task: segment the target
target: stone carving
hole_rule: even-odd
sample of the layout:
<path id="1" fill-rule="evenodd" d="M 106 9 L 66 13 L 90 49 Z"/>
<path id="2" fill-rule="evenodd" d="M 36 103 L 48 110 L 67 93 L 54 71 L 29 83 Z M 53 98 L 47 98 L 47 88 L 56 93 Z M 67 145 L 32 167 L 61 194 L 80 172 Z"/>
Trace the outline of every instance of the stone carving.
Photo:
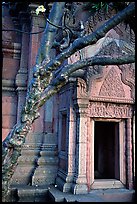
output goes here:
<path id="1" fill-rule="evenodd" d="M 131 87 L 131 96 L 134 100 L 135 98 L 135 68 L 133 66 L 135 65 L 131 64 L 129 65 L 120 65 L 119 67 L 122 72 L 121 78 L 123 82 L 124 83 L 129 86 Z"/>
<path id="2" fill-rule="evenodd" d="M 97 74 L 93 73 L 93 70 L 88 72 L 89 74 L 88 83 L 87 81 L 88 86 L 89 96 L 91 100 L 98 101 L 105 101 L 112 102 L 110 101 L 120 102 L 133 103 L 135 96 L 135 69 L 133 68 L 134 64 L 132 64 L 130 65 L 110 66 L 100 67 L 100 71 L 97 72 Z M 99 66 L 98 69 L 99 71 Z"/>
<path id="3" fill-rule="evenodd" d="M 101 87 L 99 94 L 100 96 L 113 97 L 125 97 L 125 95 L 123 87 L 118 75 L 115 69 L 113 68 L 111 68 L 104 81 Z"/>
<path id="4" fill-rule="evenodd" d="M 21 51 L 21 44 L 20 43 L 16 43 L 2 42 L 2 50 L 3 56 L 8 57 L 6 56 L 14 58 L 15 59 L 20 59 Z"/>
<path id="5" fill-rule="evenodd" d="M 79 78 L 78 77 L 77 84 L 77 88 L 78 86 L 77 91 L 77 96 L 78 98 L 81 97 L 79 98 L 83 97 L 87 97 L 87 87 L 86 83 L 83 79 Z"/>
<path id="6" fill-rule="evenodd" d="M 81 59 L 80 52 L 78 51 L 76 52 L 68 58 L 68 64 L 72 64 L 76 62 Z"/>
<path id="7" fill-rule="evenodd" d="M 94 14 L 94 15 L 89 17 L 87 21 L 86 21 L 84 25 L 86 34 L 87 35 L 95 31 L 97 27 L 104 23 L 106 20 L 111 19 L 109 18 L 116 14 L 116 11 L 114 9 L 110 8 L 109 8 L 108 12 L 102 10 L 102 9 Z M 131 28 L 129 26 L 122 22 L 123 23 L 118 24 L 114 29 L 119 36 L 120 41 L 121 39 L 127 41 L 127 42 L 133 44 L 131 45 L 135 45 L 135 34 L 133 30 L 131 30 Z M 126 32 L 123 31 L 127 30 L 126 31 Z"/>
<path id="8" fill-rule="evenodd" d="M 71 155 L 69 155 L 68 163 L 68 167 L 69 173 L 70 174 L 74 172 L 75 172 L 75 155 L 73 154 Z"/>
<path id="9" fill-rule="evenodd" d="M 72 64 L 78 61 L 79 60 L 86 58 L 85 57 L 85 49 L 83 48 L 84 49 L 79 50 L 72 55 L 68 58 L 68 64 Z"/>
<path id="10" fill-rule="evenodd" d="M 130 105 L 118 104 L 117 106 L 117 104 L 101 102 L 90 102 L 88 110 L 88 115 L 91 117 L 95 117 L 112 118 L 130 118 L 132 117 L 132 113 L 133 111 L 131 106 Z"/>

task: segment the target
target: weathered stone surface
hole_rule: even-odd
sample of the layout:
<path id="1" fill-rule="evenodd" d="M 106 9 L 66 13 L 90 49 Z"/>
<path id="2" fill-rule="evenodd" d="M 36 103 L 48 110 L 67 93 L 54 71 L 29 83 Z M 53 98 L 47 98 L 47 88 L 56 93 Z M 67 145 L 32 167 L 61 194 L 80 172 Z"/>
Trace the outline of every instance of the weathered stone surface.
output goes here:
<path id="1" fill-rule="evenodd" d="M 12 194 L 13 194 L 13 192 L 14 190 L 14 195 L 13 195 L 12 196 L 12 198 L 11 202 L 16 202 L 14 201 L 19 202 L 48 202 L 48 186 L 46 185 L 40 186 L 36 186 L 20 185 L 14 185 L 16 186 L 11 186 L 11 190 Z M 16 191 L 16 196 L 15 194 Z"/>
<path id="2" fill-rule="evenodd" d="M 54 186 L 50 186 L 49 193 L 49 197 L 50 197 L 52 201 L 57 202 L 134 202 L 135 200 L 135 192 L 134 190 L 120 189 L 115 189 L 97 190 L 93 190 L 91 191 L 87 194 L 86 195 L 81 193 L 80 195 L 75 195 L 71 193 L 64 193 L 60 191 L 56 188 Z"/>
<path id="3" fill-rule="evenodd" d="M 112 201 L 131 202 L 133 196 L 133 192 L 115 188 L 123 188 L 122 182 L 128 188 L 133 188 L 133 169 L 132 140 L 132 129 L 134 133 L 134 124 L 132 124 L 135 96 L 135 69 L 133 64 L 116 66 L 94 66 L 75 72 L 72 77 L 81 77 L 73 80 L 64 87 L 40 109 L 40 117 L 36 120 L 32 126 L 32 130 L 27 136 L 25 144 L 22 150 L 20 158 L 18 160 L 18 165 L 10 183 L 17 186 L 12 189 L 11 196 L 16 197 L 15 200 L 20 197 L 19 202 L 39 202 L 44 200 L 48 192 L 51 196 L 51 200 L 58 202 L 68 201 L 87 202 L 97 202 Z M 32 77 L 33 71 L 32 67 L 35 63 L 37 53 L 41 38 L 41 34 L 28 36 L 27 34 L 18 35 L 12 32 L 4 32 L 3 37 L 3 79 L 2 89 L 3 107 L 2 112 L 3 116 L 2 131 L 2 138 L 3 140 L 13 126 L 19 120 L 22 108 L 25 98 L 25 91 Z M 120 175 L 118 181 L 111 181 L 107 180 L 103 182 L 95 181 L 94 176 L 94 156 L 95 122 L 96 120 L 112 122 L 111 121 L 117 122 L 119 126 L 119 130 L 120 151 L 119 156 L 120 162 Z M 132 44 L 134 47 L 134 33 L 128 28 L 126 30 L 122 23 L 112 29 L 102 38 L 95 44 L 78 51 L 69 57 L 67 63 L 72 64 L 81 59 L 88 57 L 107 55 L 112 56 L 133 53 Z M 91 16 L 85 19 L 82 12 L 77 15 L 78 20 L 82 15 L 86 32 L 86 35 L 92 32 L 101 24 L 112 15 L 114 11 L 106 14 L 102 13 L 95 14 L 95 19 Z M 30 3 L 31 23 L 31 31 L 36 32 L 41 30 L 40 26 L 44 27 L 45 19 L 40 15 L 36 17 L 35 10 L 38 4 Z M 6 14 L 4 22 L 10 28 L 14 28 L 9 15 Z M 41 187 L 46 184 L 48 185 L 56 183 L 57 188 L 47 191 L 47 187 Z M 62 122 L 62 115 L 66 113 L 66 127 Z M 72 191 L 75 194 L 58 192 L 57 187 L 64 192 Z M 62 138 L 65 138 L 63 146 L 65 147 L 62 152 Z M 107 188 L 113 188 L 113 191 L 107 191 Z M 98 190 L 90 192 L 91 188 Z M 26 29 L 23 23 L 22 30 Z M 105 188 L 106 191 L 99 190 Z M 74 2 L 75 6 L 78 3 Z"/>

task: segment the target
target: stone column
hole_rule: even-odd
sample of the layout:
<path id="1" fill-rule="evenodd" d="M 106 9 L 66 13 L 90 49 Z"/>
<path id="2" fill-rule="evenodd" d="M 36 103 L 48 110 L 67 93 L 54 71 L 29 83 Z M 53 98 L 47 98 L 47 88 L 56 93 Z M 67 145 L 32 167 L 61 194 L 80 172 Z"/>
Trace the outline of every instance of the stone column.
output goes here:
<path id="1" fill-rule="evenodd" d="M 75 152 L 76 134 L 76 119 L 73 102 L 72 96 L 73 94 L 73 83 L 70 83 L 69 86 L 69 91 L 67 93 L 67 97 L 69 100 L 69 108 L 68 110 L 66 106 L 67 118 L 67 128 L 66 126 L 67 131 L 66 138 L 66 142 L 67 146 L 65 152 L 60 151 L 60 160 L 61 158 L 61 154 L 65 156 L 64 163 L 65 168 L 64 169 L 62 168 L 59 169 L 56 181 L 56 183 L 59 189 L 64 192 L 70 192 L 73 183 L 73 179 L 75 174 Z M 62 120 L 61 118 L 59 119 L 60 121 L 59 131 L 61 134 L 62 130 L 61 124 Z M 59 139 L 61 140 L 61 136 Z M 60 146 L 59 149 L 60 150 L 61 150 Z"/>
<path id="2" fill-rule="evenodd" d="M 21 46 L 20 39 L 20 35 L 15 32 L 5 31 L 3 32 L 2 33 L 2 140 L 4 140 L 7 136 L 9 132 L 13 129 L 13 127 L 17 122 L 17 94 L 16 90 L 15 77 L 18 71 L 20 64 Z M 9 29 L 15 28 L 19 29 L 19 24 L 18 19 L 10 16 L 8 11 L 5 7 L 2 13 L 3 13 L 3 24 Z"/>
<path id="3" fill-rule="evenodd" d="M 76 194 L 85 194 L 88 192 L 87 181 L 87 177 L 86 173 L 87 167 L 87 161 L 86 157 L 87 153 L 87 124 L 88 120 L 86 112 L 88 104 L 87 101 L 83 101 L 87 103 L 83 104 L 79 104 L 79 106 L 77 110 L 76 128 L 76 172 L 74 178 L 74 183 L 72 189 L 73 193 Z"/>
<path id="4" fill-rule="evenodd" d="M 76 120 L 75 113 L 74 113 L 72 101 L 70 101 L 70 115 L 68 123 L 69 121 L 69 126 L 68 143 L 67 141 L 68 145 L 68 149 L 67 150 L 68 154 L 68 158 L 67 173 L 66 181 L 68 184 L 70 188 L 71 186 L 72 185 L 75 172 L 75 158 L 76 160 L 75 155 L 76 157 L 75 152 L 76 136 Z"/>
<path id="5" fill-rule="evenodd" d="M 22 41 L 21 52 L 20 67 L 16 76 L 16 83 L 18 94 L 18 101 L 17 118 L 17 122 L 21 121 L 20 120 L 22 108 L 25 102 L 26 93 L 27 87 L 27 81 L 28 63 L 28 54 L 29 35 L 24 33 L 22 33 Z M 21 17 L 22 31 L 26 31 L 29 32 L 29 30 L 27 22 L 28 19 L 24 16 L 27 16 L 27 14 L 22 12 L 20 15 Z"/>
<path id="6" fill-rule="evenodd" d="M 33 68 L 36 62 L 36 58 L 38 51 L 38 49 L 40 45 L 41 37 L 43 33 L 39 33 L 39 34 L 36 32 L 38 32 L 44 29 L 45 25 L 45 21 L 44 17 L 43 17 L 39 14 L 40 15 L 36 15 L 36 8 L 40 5 L 36 3 L 32 3 L 28 6 L 30 7 L 31 23 L 31 33 L 37 33 L 37 34 L 32 34 L 30 35 L 29 52 L 30 52 L 29 55 L 29 82 L 31 81 L 33 74 Z"/>
<path id="7" fill-rule="evenodd" d="M 12 180 L 12 184 L 18 184 L 32 185 L 32 178 L 36 167 L 36 163 L 38 159 L 41 145 L 43 140 L 43 134 L 40 133 L 43 132 L 43 110 L 41 113 L 41 117 L 36 120 L 32 126 L 33 130 L 28 133 L 26 139 L 25 143 L 22 150 L 21 155 L 18 161 L 18 165 L 13 176 Z M 27 86 L 29 85 L 30 81 L 32 78 L 32 72 L 34 64 L 35 64 L 36 56 L 38 49 L 38 44 L 40 39 L 40 34 L 31 34 L 31 35 L 24 33 L 22 33 L 22 39 L 21 56 L 20 67 L 18 71 L 18 73 L 16 77 L 16 82 L 18 94 L 18 122 L 20 119 L 21 111 L 25 101 Z M 35 6 L 31 5 L 31 23 L 30 20 L 29 22 L 30 16 L 28 16 L 24 13 L 20 13 L 20 19 L 22 27 L 22 31 L 32 32 L 36 32 L 39 31 L 39 25 L 42 21 L 35 14 L 36 4 Z M 28 25 L 32 25 L 32 29 L 29 30 L 29 29 Z M 41 31 L 43 29 L 41 28 L 40 28 Z"/>
<path id="8" fill-rule="evenodd" d="M 134 174 L 133 172 L 133 177 L 134 187 L 135 185 L 135 113 L 134 111 L 133 120 L 133 168 L 134 168 L 133 170 Z"/>
<path id="9" fill-rule="evenodd" d="M 128 118 L 127 121 L 127 186 L 129 189 L 133 189 L 133 171 L 132 167 L 133 169 L 132 156 L 132 133 L 131 122 L 131 118 Z"/>
<path id="10" fill-rule="evenodd" d="M 40 33 L 36 33 L 43 30 L 44 30 L 45 24 L 45 20 L 44 16 L 40 14 L 38 15 L 36 15 L 36 8 L 40 5 L 37 3 L 32 3 L 28 6 L 30 7 L 31 23 L 31 33 L 35 33 L 30 35 L 29 50 L 29 54 L 28 71 L 28 86 L 31 81 L 33 76 L 33 67 L 34 67 L 36 63 L 36 59 L 37 55 L 41 40 L 41 37 L 43 33 L 44 32 Z M 40 117 L 36 120 L 34 122 L 32 126 L 32 132 L 39 133 L 43 133 L 44 129 L 44 107 L 43 105 L 40 109 Z"/>

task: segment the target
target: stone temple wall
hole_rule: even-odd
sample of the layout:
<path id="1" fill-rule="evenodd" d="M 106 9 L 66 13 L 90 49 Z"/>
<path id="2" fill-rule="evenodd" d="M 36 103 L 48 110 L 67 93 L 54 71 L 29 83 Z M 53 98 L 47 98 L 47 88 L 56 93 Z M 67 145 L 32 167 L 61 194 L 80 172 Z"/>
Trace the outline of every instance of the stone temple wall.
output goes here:
<path id="1" fill-rule="evenodd" d="M 2 37 L 3 68 L 2 71 L 2 140 L 6 139 L 5 138 L 12 129 L 13 126 L 20 120 L 21 112 L 23 106 L 25 102 L 25 100 L 27 89 L 32 78 L 32 70 L 35 63 L 38 50 L 40 45 L 42 33 L 39 32 L 44 28 L 45 24 L 45 18 L 41 15 L 36 15 L 35 11 L 39 4 L 32 3 L 29 5 L 30 11 L 28 15 L 27 9 L 23 11 L 23 4 L 19 11 L 15 10 L 16 15 L 12 14 L 7 5 L 3 5 L 2 22 L 3 29 L 10 29 L 13 31 L 4 31 Z M 19 184 L 28 185 L 46 184 L 54 183 L 57 170 L 58 159 L 57 156 L 57 136 L 58 104 L 58 96 L 56 95 L 49 99 L 44 106 L 40 108 L 40 117 L 33 123 L 31 131 L 27 135 L 25 143 L 22 150 L 21 156 L 18 161 L 18 165 L 12 179 L 11 184 L 15 185 Z M 14 32 L 15 29 L 21 30 L 27 32 L 38 32 L 40 34 L 29 35 L 25 33 L 21 32 Z M 40 168 L 36 167 L 40 166 Z"/>
<path id="2" fill-rule="evenodd" d="M 36 120 L 32 126 L 32 130 L 28 134 L 16 169 L 11 182 L 14 185 L 33 185 L 31 186 L 55 184 L 64 192 L 72 191 L 75 194 L 86 193 L 92 189 L 104 186 L 107 188 L 114 187 L 121 187 L 122 183 L 129 189 L 133 189 L 134 165 L 134 160 L 135 126 L 134 122 L 135 84 L 134 78 L 135 74 L 134 64 L 129 65 L 113 66 L 100 66 L 88 67 L 83 71 L 81 69 L 81 78 L 76 79 L 77 73 L 72 76 L 74 80 L 61 89 L 60 92 L 48 100 L 46 104 L 40 109 L 40 117 Z M 35 63 L 36 56 L 40 44 L 41 34 L 37 35 L 17 34 L 14 32 L 5 32 L 3 34 L 2 50 L 3 54 L 2 87 L 2 139 L 4 139 L 12 128 L 20 119 L 21 110 L 25 100 L 27 88 L 32 76 L 32 69 Z M 97 120 L 112 122 L 119 122 L 119 127 L 121 147 L 120 152 L 120 181 L 116 183 L 110 182 L 97 184 L 94 180 L 94 127 Z M 134 46 L 134 36 L 128 26 L 125 30 L 125 25 L 120 24 L 110 31 L 94 45 L 90 46 L 78 51 L 67 60 L 70 65 L 80 59 L 101 55 L 111 55 L 132 53 L 132 46 Z M 8 28 L 19 28 L 26 31 L 38 32 L 45 24 L 45 19 L 40 15 L 36 17 L 35 10 L 39 4 L 31 3 L 30 6 L 31 25 L 28 20 L 28 17 L 24 10 L 23 18 L 11 18 L 6 7 L 2 17 L 2 24 Z M 85 35 L 91 33 L 109 17 L 100 13 L 94 17 L 88 17 L 85 12 L 77 14 L 77 19 L 82 18 L 85 28 Z"/>

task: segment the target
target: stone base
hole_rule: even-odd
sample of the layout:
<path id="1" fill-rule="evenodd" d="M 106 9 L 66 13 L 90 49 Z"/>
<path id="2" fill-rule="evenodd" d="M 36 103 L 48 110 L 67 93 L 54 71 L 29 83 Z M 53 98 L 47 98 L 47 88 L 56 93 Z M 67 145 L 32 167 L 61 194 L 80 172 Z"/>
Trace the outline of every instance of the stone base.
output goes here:
<path id="1" fill-rule="evenodd" d="M 32 178 L 32 185 L 44 185 L 55 184 L 55 179 L 57 172 L 57 168 L 56 166 L 48 165 L 44 167 L 39 167 L 36 169 Z"/>
<path id="2" fill-rule="evenodd" d="M 89 202 L 134 202 L 135 200 L 135 192 L 134 190 L 122 189 L 113 189 L 97 190 L 93 190 L 85 195 L 86 194 L 79 194 L 75 195 L 70 192 L 68 193 L 64 193 L 59 190 L 60 189 L 53 187 L 55 186 L 50 186 L 48 194 L 51 202 L 84 202 L 82 203 Z"/>
<path id="3" fill-rule="evenodd" d="M 116 188 L 120 189 L 118 188 L 124 188 L 124 186 L 119 180 L 113 179 L 95 179 L 93 184 L 91 185 L 91 189 L 118 189 Z"/>
<path id="4" fill-rule="evenodd" d="M 64 181 L 64 180 L 59 177 L 57 177 L 56 182 L 56 184 L 59 190 L 61 190 L 63 192 L 70 192 L 71 191 L 72 183 L 68 183 Z"/>
<path id="5" fill-rule="evenodd" d="M 73 194 L 87 194 L 88 192 L 88 188 L 86 184 L 73 184 L 72 186 L 72 190 Z"/>
<path id="6" fill-rule="evenodd" d="M 28 140 L 23 146 L 21 153 L 21 155 L 18 159 L 18 165 L 15 170 L 14 174 L 11 180 L 11 185 L 17 185 L 15 184 L 26 185 L 37 185 L 35 186 L 53 184 L 55 183 L 55 179 L 57 174 L 58 164 L 57 147 L 55 143 L 55 135 L 51 134 L 34 134 L 29 136 L 27 136 L 26 140 Z M 44 142 L 42 144 L 42 138 L 44 138 Z M 33 141 L 35 137 L 35 142 L 30 140 L 33 139 Z M 49 140 L 50 144 L 49 144 L 47 140 Z"/>
<path id="7" fill-rule="evenodd" d="M 34 186 L 20 185 L 17 185 L 9 187 L 11 188 L 11 192 L 12 196 L 10 198 L 10 202 L 48 202 L 48 185 L 38 186 L 39 187 Z"/>
<path id="8" fill-rule="evenodd" d="M 28 164 L 25 165 L 27 166 L 23 165 L 18 165 L 17 168 L 16 168 L 14 173 L 11 179 L 11 184 L 14 185 L 19 184 L 26 185 L 30 185 L 31 181 L 31 175 L 33 171 L 33 167 L 34 168 L 32 165 Z"/>

